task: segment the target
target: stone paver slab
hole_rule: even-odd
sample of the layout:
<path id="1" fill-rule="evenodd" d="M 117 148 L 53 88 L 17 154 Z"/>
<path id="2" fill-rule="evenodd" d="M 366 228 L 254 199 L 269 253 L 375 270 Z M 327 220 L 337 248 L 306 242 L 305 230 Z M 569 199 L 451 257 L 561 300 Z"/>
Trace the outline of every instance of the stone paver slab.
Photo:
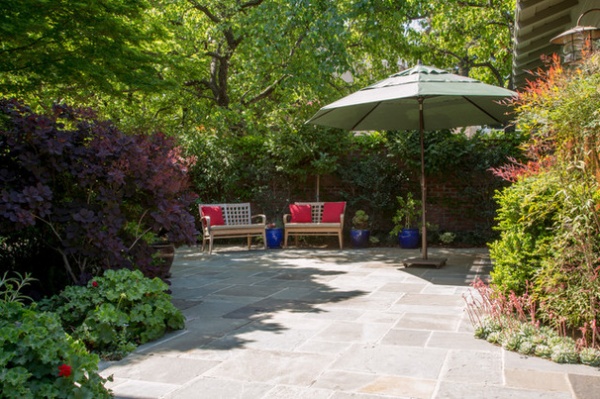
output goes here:
<path id="1" fill-rule="evenodd" d="M 436 380 L 429 380 L 389 376 L 381 376 L 371 383 L 360 389 L 360 392 L 384 395 L 389 395 L 395 397 L 408 397 L 418 399 L 429 399 L 434 392 L 437 382 Z"/>
<path id="2" fill-rule="evenodd" d="M 420 305 L 416 304 L 406 304 L 396 303 L 388 310 L 397 313 L 403 313 L 426 314 L 432 316 L 432 318 L 438 315 L 446 315 L 455 316 L 462 313 L 464 308 L 463 306 Z"/>
<path id="3" fill-rule="evenodd" d="M 473 333 L 465 332 L 455 332 L 433 331 L 431 337 L 427 345 L 429 347 L 433 347 L 460 350 L 480 351 L 484 351 L 492 353 L 499 353 L 502 351 L 502 347 L 491 344 L 484 340 L 476 338 Z"/>
<path id="4" fill-rule="evenodd" d="M 518 389 L 494 385 L 460 383 L 454 382 L 443 381 L 433 398 L 436 399 L 572 399 L 571 394 L 564 392 L 551 392 L 544 390 L 535 391 L 535 390 Z"/>
<path id="5" fill-rule="evenodd" d="M 359 317 L 356 321 L 360 322 L 373 323 L 387 323 L 394 324 L 402 317 L 403 313 L 398 313 L 387 311 L 383 311 L 373 310 L 364 313 L 363 315 Z"/>
<path id="6" fill-rule="evenodd" d="M 503 385 L 502 366 L 502 356 L 500 352 L 493 353 L 481 351 L 472 351 L 458 350 L 456 351 L 450 351 L 443 370 L 442 375 L 443 380 L 448 381 L 471 383 L 479 383 L 487 385 Z"/>
<path id="7" fill-rule="evenodd" d="M 331 325 L 318 334 L 316 338 L 323 340 L 328 340 L 336 342 L 378 342 L 390 329 L 392 324 L 371 323 L 339 322 Z"/>
<path id="8" fill-rule="evenodd" d="M 240 381 L 253 381 L 274 384 L 282 384 L 308 386 L 314 381 L 333 360 L 332 356 L 306 353 L 260 351 L 247 349 L 237 356 L 227 360 L 205 373 L 206 376 L 216 377 L 229 379 L 233 378 Z"/>
<path id="9" fill-rule="evenodd" d="M 397 321 L 395 328 L 423 330 L 446 331 L 455 331 L 460 323 L 460 317 L 453 315 L 438 315 L 434 317 L 428 314 L 406 313 Z"/>
<path id="10" fill-rule="evenodd" d="M 164 396 L 165 399 L 196 399 L 200 398 L 205 399 L 255 399 L 263 397 L 267 392 L 273 388 L 271 385 L 253 382 L 248 382 L 232 380 L 223 380 L 206 377 L 202 377 Z M 158 396 L 148 396 L 152 398 Z"/>
<path id="11" fill-rule="evenodd" d="M 283 289 L 280 287 L 274 287 L 256 286 L 241 284 L 237 284 L 220 290 L 215 292 L 214 294 L 220 296 L 229 296 L 252 297 L 263 298 L 274 294 L 281 291 Z"/>
<path id="12" fill-rule="evenodd" d="M 505 382 L 506 386 L 510 387 L 537 390 L 546 390 L 553 391 L 570 392 L 570 386 L 566 377 L 563 373 L 548 372 L 533 370 L 526 371 L 515 369 L 505 369 L 504 372 Z"/>
<path id="13" fill-rule="evenodd" d="M 515 352 L 503 351 L 505 367 L 507 369 L 514 369 L 523 370 L 524 373 L 528 370 L 533 370 L 571 374 L 589 375 L 592 376 L 600 377 L 600 370 L 596 368 L 580 364 L 561 364 L 553 362 L 549 360 L 531 356 L 533 357 L 524 356 Z"/>
<path id="14" fill-rule="evenodd" d="M 320 388 L 328 389 L 334 391 L 357 391 L 365 386 L 369 385 L 377 380 L 377 376 L 372 374 L 359 373 L 337 370 L 332 370 L 330 371 L 326 371 L 318 377 L 313 386 Z"/>
<path id="15" fill-rule="evenodd" d="M 128 380 L 118 385 L 118 392 L 114 399 L 143 399 L 164 397 L 170 393 L 175 391 L 181 386 L 173 384 L 151 382 L 147 381 Z"/>
<path id="16" fill-rule="evenodd" d="M 594 376 L 575 374 L 569 374 L 568 379 L 572 387 L 576 399 L 597 399 L 600 395 L 600 377 Z"/>
<path id="17" fill-rule="evenodd" d="M 297 347 L 295 351 L 299 352 L 303 352 L 325 354 L 340 354 L 346 351 L 353 343 L 347 342 L 337 342 L 321 340 L 312 338 L 307 341 L 301 345 Z"/>
<path id="18" fill-rule="evenodd" d="M 334 369 L 344 370 L 348 371 L 401 376 L 426 379 L 436 379 L 440 373 L 447 351 L 435 349 L 428 349 L 416 347 L 406 347 L 387 345 L 358 345 L 354 345 L 333 364 Z"/>
<path id="19" fill-rule="evenodd" d="M 464 300 L 461 296 L 453 295 L 429 294 L 422 294 L 408 293 L 398 300 L 396 304 L 407 305 L 432 306 L 464 306 Z"/>
<path id="20" fill-rule="evenodd" d="M 307 388 L 290 386 L 276 386 L 266 393 L 266 395 L 262 396 L 261 399 L 329 399 L 333 392 L 329 390 L 311 388 Z"/>
<path id="21" fill-rule="evenodd" d="M 427 287 L 428 283 L 420 281 L 422 282 L 408 283 L 396 283 L 398 282 L 384 284 L 379 290 L 380 291 L 392 292 L 400 294 L 409 293 L 419 293 Z"/>
<path id="22" fill-rule="evenodd" d="M 115 377 L 146 381 L 157 383 L 182 384 L 200 375 L 219 364 L 219 362 L 199 359 L 186 359 L 156 355 L 148 355 L 146 356 L 137 356 L 133 358 L 128 358 L 120 362 L 114 364 L 103 372 L 104 375 L 114 375 Z"/>
<path id="23" fill-rule="evenodd" d="M 412 330 L 400 329 L 394 328 L 389 331 L 382 340 L 381 343 L 385 345 L 406 346 L 416 346 L 425 347 L 431 335 L 431 331 L 416 330 Z"/>

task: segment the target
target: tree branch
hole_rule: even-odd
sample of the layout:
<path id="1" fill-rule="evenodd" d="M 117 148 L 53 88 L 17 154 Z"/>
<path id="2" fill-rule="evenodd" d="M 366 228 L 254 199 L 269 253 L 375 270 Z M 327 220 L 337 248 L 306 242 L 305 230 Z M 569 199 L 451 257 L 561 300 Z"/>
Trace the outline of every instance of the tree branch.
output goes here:
<path id="1" fill-rule="evenodd" d="M 244 9 L 253 7 L 258 6 L 264 2 L 264 0 L 251 0 L 241 5 L 241 9 Z"/>
<path id="2" fill-rule="evenodd" d="M 64 251 L 58 248 L 54 248 L 61 256 L 63 260 L 64 265 L 68 273 L 72 279 L 73 283 L 77 283 L 78 281 L 77 277 L 74 274 L 70 265 L 70 263 L 67 256 Z"/>
<path id="3" fill-rule="evenodd" d="M 68 258 L 65 252 L 59 248 L 53 248 L 53 249 L 57 251 L 61 256 L 63 260 L 64 266 L 67 272 L 71 277 L 74 283 L 77 283 L 78 280 L 73 271 Z M 62 242 L 62 238 L 56 229 L 51 222 L 40 217 L 36 215 L 32 215 L 37 219 L 49 226 L 54 235 L 58 238 L 60 242 Z"/>
<path id="4" fill-rule="evenodd" d="M 208 17 L 212 22 L 217 23 L 221 23 L 221 19 L 219 18 L 214 14 L 205 6 L 201 4 L 194 0 L 188 0 L 189 3 L 195 8 L 200 11 Z"/>
<path id="5" fill-rule="evenodd" d="M 489 0 L 483 3 L 483 4 L 479 2 L 459 1 L 456 3 L 460 6 L 466 7 L 481 8 L 491 8 L 493 7 L 492 2 L 493 1 Z"/>
<path id="6" fill-rule="evenodd" d="M 254 97 L 247 101 L 242 101 L 242 105 L 247 105 L 255 103 L 261 100 L 270 96 L 278 85 L 287 78 L 292 76 L 288 74 L 284 74 L 270 85 L 267 87 L 260 93 Z"/>
<path id="7" fill-rule="evenodd" d="M 500 73 L 497 68 L 495 68 L 491 62 L 484 62 L 482 63 L 474 63 L 473 62 L 472 67 L 484 67 L 489 68 L 492 73 L 495 77 L 497 81 L 499 86 L 504 87 L 505 83 L 504 79 Z"/>
<path id="8" fill-rule="evenodd" d="M 255 103 L 261 100 L 270 96 L 277 86 L 287 78 L 292 76 L 288 74 L 284 74 L 276 80 L 257 95 L 247 101 L 244 101 L 242 96 L 242 104 L 247 105 Z M 286 59 L 288 61 L 282 64 L 282 69 L 286 68 L 293 57 L 296 51 L 306 36 L 306 31 L 299 36 L 290 50 Z"/>

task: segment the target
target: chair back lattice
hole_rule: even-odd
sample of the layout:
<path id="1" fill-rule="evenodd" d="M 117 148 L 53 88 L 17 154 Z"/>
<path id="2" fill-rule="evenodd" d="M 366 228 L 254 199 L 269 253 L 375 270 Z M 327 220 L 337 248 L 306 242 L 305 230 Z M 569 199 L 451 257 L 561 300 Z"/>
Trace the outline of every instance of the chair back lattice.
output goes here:
<path id="1" fill-rule="evenodd" d="M 251 216 L 250 203 L 240 203 L 238 204 L 203 204 L 203 206 L 216 206 L 221 207 L 222 212 L 225 225 L 231 226 L 234 225 L 244 225 L 251 224 Z M 201 205 L 200 208 L 201 211 Z"/>
<path id="2" fill-rule="evenodd" d="M 225 204 L 221 205 L 223 210 L 223 214 L 224 220 L 226 225 L 244 225 L 251 224 L 251 216 L 250 203 L 240 203 L 238 204 Z"/>
<path id="3" fill-rule="evenodd" d="M 315 223 L 321 223 L 323 211 L 324 203 L 322 202 L 296 202 L 296 204 L 301 205 L 311 205 L 311 212 L 312 222 Z"/>

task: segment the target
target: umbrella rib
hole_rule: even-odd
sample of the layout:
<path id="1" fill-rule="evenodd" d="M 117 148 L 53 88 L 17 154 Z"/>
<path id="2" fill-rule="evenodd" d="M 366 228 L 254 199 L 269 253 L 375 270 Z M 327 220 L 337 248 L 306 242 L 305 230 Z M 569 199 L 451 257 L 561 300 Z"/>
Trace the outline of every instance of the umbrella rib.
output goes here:
<path id="1" fill-rule="evenodd" d="M 498 123 L 502 123 L 501 121 L 481 107 L 472 101 L 472 100 L 465 96 L 462 96 L 463 98 L 475 107 Z"/>
<path id="2" fill-rule="evenodd" d="M 305 122 L 305 124 L 310 123 L 315 123 L 315 120 L 317 120 L 325 116 L 331 112 L 335 110 L 336 109 L 328 109 L 330 110 L 325 110 L 322 114 L 315 118 L 313 117 L 315 119 L 311 119 Z"/>
<path id="3" fill-rule="evenodd" d="M 375 103 L 374 107 L 369 110 L 357 123 L 352 126 L 349 130 L 353 130 L 365 119 L 383 102 L 378 102 L 376 103 Z"/>

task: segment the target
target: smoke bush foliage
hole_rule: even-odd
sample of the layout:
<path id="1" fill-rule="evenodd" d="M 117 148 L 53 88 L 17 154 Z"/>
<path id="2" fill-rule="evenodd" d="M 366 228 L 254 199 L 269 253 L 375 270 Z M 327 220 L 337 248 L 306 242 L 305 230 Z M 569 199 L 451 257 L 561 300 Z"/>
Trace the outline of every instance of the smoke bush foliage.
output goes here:
<path id="1" fill-rule="evenodd" d="M 36 236 L 59 254 L 68 275 L 73 282 L 83 282 L 104 269 L 126 267 L 143 269 L 151 264 L 152 258 L 149 243 L 157 234 L 165 233 L 171 242 L 178 244 L 195 242 L 196 229 L 193 218 L 187 210 L 196 197 L 189 189 L 187 170 L 192 161 L 183 158 L 173 140 L 159 133 L 148 135 L 127 135 L 118 130 L 111 121 L 98 121 L 91 110 L 79 110 L 63 105 L 55 105 L 48 115 L 38 114 L 16 100 L 0 100 L 0 230 L 5 237 L 22 236 L 24 231 L 35 229 Z M 13 244 L 7 250 L 18 246 Z"/>

